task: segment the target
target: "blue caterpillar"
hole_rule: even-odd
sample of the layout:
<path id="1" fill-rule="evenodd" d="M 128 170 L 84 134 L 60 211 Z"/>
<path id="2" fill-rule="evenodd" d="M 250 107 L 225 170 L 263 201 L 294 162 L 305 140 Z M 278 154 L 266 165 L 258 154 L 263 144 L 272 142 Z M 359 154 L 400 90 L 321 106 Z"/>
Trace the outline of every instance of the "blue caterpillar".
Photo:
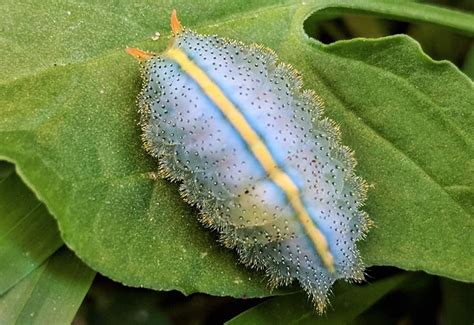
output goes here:
<path id="1" fill-rule="evenodd" d="M 219 232 L 223 245 L 237 250 L 241 262 L 251 267 L 264 270 L 272 287 L 289 284 L 296 279 L 313 300 L 317 310 L 322 313 L 327 302 L 328 291 L 335 280 L 342 278 L 352 281 L 362 281 L 364 268 L 355 243 L 364 236 L 371 222 L 361 207 L 365 198 L 366 187 L 364 181 L 353 173 L 355 162 L 349 149 L 340 144 L 338 127 L 321 114 L 322 101 L 311 91 L 303 90 L 300 78 L 289 65 L 279 62 L 275 53 L 260 46 L 249 46 L 215 36 L 200 35 L 182 27 L 173 11 L 171 22 L 173 38 L 167 50 L 159 55 L 128 48 L 129 53 L 143 63 L 144 86 L 139 98 L 144 147 L 159 160 L 161 176 L 181 183 L 180 192 L 186 201 L 199 208 L 201 223 Z"/>

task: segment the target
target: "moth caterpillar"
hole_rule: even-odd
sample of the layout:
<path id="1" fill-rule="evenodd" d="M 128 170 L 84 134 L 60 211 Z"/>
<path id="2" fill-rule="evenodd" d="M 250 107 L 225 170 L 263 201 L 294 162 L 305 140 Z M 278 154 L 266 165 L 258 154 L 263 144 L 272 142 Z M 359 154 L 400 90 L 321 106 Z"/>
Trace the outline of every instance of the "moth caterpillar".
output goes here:
<path id="1" fill-rule="evenodd" d="M 248 46 L 239 42 L 218 37 L 198 34 L 181 26 L 174 10 L 171 16 L 172 39 L 169 46 L 163 53 L 155 54 L 132 48 L 126 51 L 142 63 L 143 88 L 138 100 L 140 109 L 144 146 L 159 162 L 161 176 L 181 183 L 180 190 L 183 199 L 199 208 L 201 222 L 219 233 L 222 243 L 227 247 L 236 249 L 243 264 L 264 270 L 271 286 L 287 285 L 296 279 L 312 299 L 319 313 L 324 310 L 330 288 L 334 281 L 341 278 L 351 281 L 362 281 L 364 267 L 355 243 L 364 236 L 371 222 L 361 207 L 365 199 L 365 182 L 354 174 L 355 161 L 349 148 L 340 144 L 338 126 L 322 115 L 322 102 L 311 90 L 303 90 L 300 76 L 287 64 L 281 63 L 273 51 L 257 45 Z"/>

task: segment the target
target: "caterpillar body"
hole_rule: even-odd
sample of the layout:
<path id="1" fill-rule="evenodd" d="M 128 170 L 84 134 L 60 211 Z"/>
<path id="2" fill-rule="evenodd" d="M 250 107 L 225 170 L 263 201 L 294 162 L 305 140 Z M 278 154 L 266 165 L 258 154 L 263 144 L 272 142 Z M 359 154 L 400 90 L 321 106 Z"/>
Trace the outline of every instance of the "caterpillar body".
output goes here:
<path id="1" fill-rule="evenodd" d="M 180 192 L 185 200 L 199 208 L 201 223 L 218 231 L 223 245 L 237 250 L 241 262 L 248 266 L 265 270 L 271 286 L 287 285 L 296 279 L 312 299 L 319 313 L 324 310 L 330 288 L 334 281 L 341 278 L 351 281 L 362 281 L 364 268 L 355 243 L 364 236 L 371 222 L 361 207 L 365 199 L 365 182 L 354 174 L 355 161 L 350 150 L 341 144 L 338 128 L 333 122 L 322 116 L 322 102 L 312 91 L 303 90 L 300 78 L 289 65 L 279 62 L 275 53 L 258 45 L 249 46 L 215 36 L 201 35 L 182 27 L 173 10 L 171 21 L 172 40 L 167 50 L 158 55 L 130 47 L 127 52 L 143 63 L 144 84 L 139 100 L 144 144 L 149 153 L 158 158 L 162 177 L 181 182 Z"/>

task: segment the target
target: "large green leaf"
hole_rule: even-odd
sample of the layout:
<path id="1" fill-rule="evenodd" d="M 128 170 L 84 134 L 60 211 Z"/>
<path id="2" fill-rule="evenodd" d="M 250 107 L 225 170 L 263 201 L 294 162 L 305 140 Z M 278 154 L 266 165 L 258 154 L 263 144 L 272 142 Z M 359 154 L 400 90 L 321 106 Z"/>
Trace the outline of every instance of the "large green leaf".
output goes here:
<path id="1" fill-rule="evenodd" d="M 249 324 L 315 324 L 336 325 L 349 323 L 380 299 L 409 278 L 408 274 L 402 274 L 387 279 L 381 280 L 370 285 L 358 286 L 341 285 L 337 286 L 334 293 L 334 298 L 328 312 L 322 317 L 317 317 L 314 310 L 305 295 L 301 293 L 272 298 L 249 310 L 239 315 L 227 323 L 228 325 Z"/>
<path id="2" fill-rule="evenodd" d="M 50 257 L 45 263 L 30 274 L 0 298 L 0 324 L 70 324 L 76 313 L 93 280 L 95 273 L 83 263 L 70 251 L 63 247 Z"/>
<path id="3" fill-rule="evenodd" d="M 30 190 L 26 187 L 15 173 L 12 164 L 1 163 L 0 168 L 0 290 L 0 295 L 4 293 L 11 287 L 41 264 L 63 244 L 59 234 L 55 220 L 48 212 L 43 204 L 38 201 Z"/>
<path id="4" fill-rule="evenodd" d="M 305 36 L 302 21 L 312 13 L 323 14 L 358 10 L 398 18 L 429 21 L 471 34 L 473 16 L 409 2 L 406 7 L 390 2 L 354 1 L 257 1 L 183 1 L 172 4 L 154 1 L 129 4 L 42 1 L 29 4 L 4 3 L 2 28 L 9 61 L 1 62 L 3 81 L 1 85 L 0 156 L 15 163 L 20 174 L 58 220 L 63 239 L 90 266 L 106 275 L 129 285 L 161 289 L 177 289 L 187 293 L 198 291 L 221 295 L 262 296 L 270 294 L 261 275 L 236 264 L 236 255 L 217 245 L 214 234 L 203 229 L 195 219 L 196 212 L 180 200 L 176 185 L 154 178 L 157 162 L 145 154 L 141 146 L 135 101 L 140 85 L 138 65 L 122 51 L 126 45 L 135 45 L 148 50 L 162 50 L 167 42 L 166 36 L 157 42 L 150 40 L 156 30 L 167 35 L 169 11 L 176 8 L 184 24 L 200 32 L 210 32 L 248 42 L 256 42 L 272 48 L 301 71 L 307 87 L 315 89 L 326 102 L 327 114 L 341 125 L 344 142 L 354 148 L 359 162 L 358 172 L 371 183 L 366 209 L 377 224 L 361 247 L 364 259 L 368 264 L 392 265 L 407 269 L 424 271 L 466 281 L 473 281 L 473 257 L 465 247 L 473 247 L 472 228 L 468 196 L 472 188 L 472 132 L 473 83 L 450 63 L 431 61 L 411 38 L 400 36 L 371 40 L 358 39 L 326 46 Z"/>

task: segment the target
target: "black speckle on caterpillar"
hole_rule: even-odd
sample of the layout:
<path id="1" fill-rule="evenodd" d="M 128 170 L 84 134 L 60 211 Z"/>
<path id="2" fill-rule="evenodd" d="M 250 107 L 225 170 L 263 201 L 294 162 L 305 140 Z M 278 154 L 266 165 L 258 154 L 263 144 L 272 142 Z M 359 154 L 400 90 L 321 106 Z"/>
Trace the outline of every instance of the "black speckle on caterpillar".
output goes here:
<path id="1" fill-rule="evenodd" d="M 171 22 L 173 38 L 167 50 L 157 55 L 137 49 L 126 49 L 130 54 L 142 63 L 144 83 L 139 99 L 143 142 L 147 151 L 159 160 L 159 176 L 181 183 L 180 191 L 184 200 L 199 208 L 201 222 L 206 226 L 217 231 L 224 246 L 237 250 L 241 262 L 250 267 L 264 270 L 272 287 L 289 284 L 296 279 L 312 299 L 319 313 L 324 310 L 331 285 L 340 278 L 352 281 L 362 281 L 364 267 L 355 243 L 364 237 L 372 222 L 361 208 L 365 199 L 366 183 L 353 173 L 355 162 L 351 150 L 341 144 L 337 124 L 322 116 L 322 100 L 310 90 L 303 90 L 300 76 L 287 64 L 280 62 L 274 52 L 258 45 L 248 45 L 211 35 L 201 35 L 182 27 L 173 11 Z"/>

